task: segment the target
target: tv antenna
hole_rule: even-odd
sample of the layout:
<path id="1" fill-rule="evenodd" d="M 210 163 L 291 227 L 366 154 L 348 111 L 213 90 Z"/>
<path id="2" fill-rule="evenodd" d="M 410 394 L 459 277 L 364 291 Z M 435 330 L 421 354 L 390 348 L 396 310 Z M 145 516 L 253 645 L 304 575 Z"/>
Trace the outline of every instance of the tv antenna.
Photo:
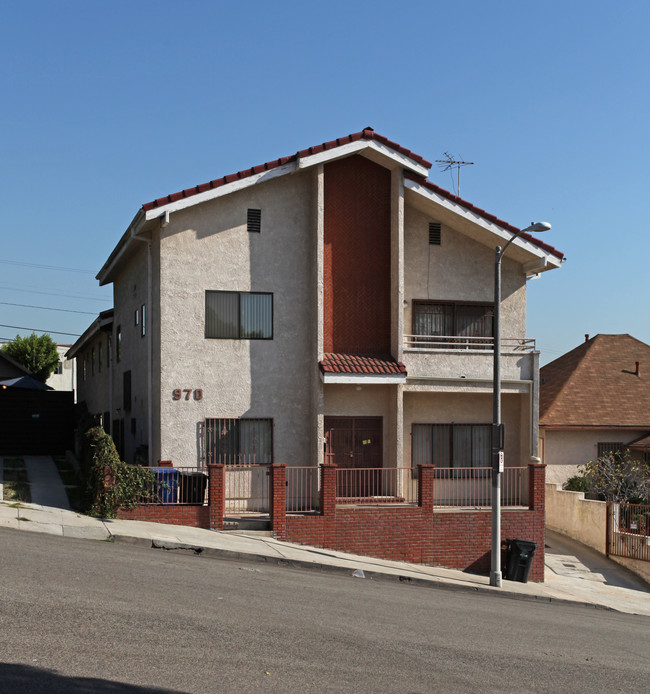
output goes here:
<path id="1" fill-rule="evenodd" d="M 460 196 L 460 170 L 461 166 L 470 165 L 474 165 L 474 162 L 470 162 L 456 159 L 449 153 L 445 151 L 444 155 L 446 158 L 442 160 L 434 160 L 439 164 L 442 171 L 444 172 L 450 170 L 455 166 L 457 169 L 457 195 Z"/>

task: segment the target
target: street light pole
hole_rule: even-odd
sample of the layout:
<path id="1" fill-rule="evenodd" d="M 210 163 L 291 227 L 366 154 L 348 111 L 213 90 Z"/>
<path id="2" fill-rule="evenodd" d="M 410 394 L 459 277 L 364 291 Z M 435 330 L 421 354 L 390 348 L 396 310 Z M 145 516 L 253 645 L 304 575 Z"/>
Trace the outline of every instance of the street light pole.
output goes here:
<path id="1" fill-rule="evenodd" d="M 501 261 L 509 245 L 522 234 L 528 232 L 539 233 L 550 229 L 551 225 L 546 222 L 537 222 L 514 234 L 507 242 L 503 248 L 497 245 L 495 255 L 493 327 L 494 338 L 493 361 L 493 417 L 491 459 L 492 469 L 492 524 L 490 585 L 496 587 L 502 587 L 501 554 L 501 475 L 503 468 L 504 429 L 501 420 L 501 345 L 500 322 L 501 294 Z"/>

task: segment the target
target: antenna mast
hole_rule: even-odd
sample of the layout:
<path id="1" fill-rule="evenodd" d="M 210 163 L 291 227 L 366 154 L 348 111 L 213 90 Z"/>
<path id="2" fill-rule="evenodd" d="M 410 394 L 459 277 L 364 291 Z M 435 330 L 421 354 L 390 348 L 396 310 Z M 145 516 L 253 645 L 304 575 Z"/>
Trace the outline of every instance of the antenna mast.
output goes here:
<path id="1" fill-rule="evenodd" d="M 474 165 L 474 162 L 470 162 L 456 159 L 449 153 L 445 151 L 444 155 L 446 158 L 442 160 L 435 160 L 440 166 L 440 167 L 443 172 L 450 170 L 455 166 L 457 167 L 457 195 L 460 196 L 460 167 L 467 165 Z"/>

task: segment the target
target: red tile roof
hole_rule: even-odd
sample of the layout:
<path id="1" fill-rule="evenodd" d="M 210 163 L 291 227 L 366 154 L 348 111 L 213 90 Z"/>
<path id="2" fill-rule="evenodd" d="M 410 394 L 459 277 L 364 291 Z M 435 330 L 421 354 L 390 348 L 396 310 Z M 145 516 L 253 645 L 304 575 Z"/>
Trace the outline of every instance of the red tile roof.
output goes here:
<path id="1" fill-rule="evenodd" d="M 228 175 L 218 179 L 159 198 L 151 202 L 143 204 L 143 209 L 147 211 L 224 185 L 234 181 L 244 179 L 253 175 L 276 168 L 305 157 L 316 154 L 363 139 L 376 141 L 408 157 L 428 169 L 433 165 L 419 155 L 377 133 L 372 128 L 368 127 L 359 132 L 301 150 L 293 155 L 284 157 Z"/>
<path id="2" fill-rule="evenodd" d="M 515 233 L 519 232 L 519 229 L 476 206 L 451 193 L 426 179 L 415 174 L 407 171 L 404 177 L 413 181 L 470 211 L 474 212 L 483 218 L 498 225 L 503 228 Z M 552 246 L 541 241 L 537 237 L 527 233 L 522 233 L 520 237 L 524 238 L 549 253 L 561 259 L 565 256 L 563 253 Z"/>
<path id="3" fill-rule="evenodd" d="M 601 427 L 612 428 L 621 427 L 650 429 L 650 346 L 626 334 L 615 335 L 599 334 L 540 369 L 540 427 Z M 637 361 L 639 365 L 638 374 L 636 367 Z"/>
<path id="4" fill-rule="evenodd" d="M 377 133 L 370 127 L 366 127 L 362 131 L 301 150 L 295 154 L 274 160 L 171 194 L 143 204 L 142 208 L 145 212 L 222 186 L 226 184 L 277 168 L 305 157 L 333 149 L 362 139 L 376 141 L 404 155 L 427 169 L 431 168 L 432 163 L 401 145 Z M 411 171 L 405 171 L 405 176 L 449 200 L 514 233 L 519 233 L 519 229 L 442 188 Z M 545 251 L 561 259 L 565 256 L 562 252 L 541 241 L 536 237 L 524 232 L 521 236 Z"/>
<path id="5" fill-rule="evenodd" d="M 391 356 L 368 356 L 349 354 L 326 353 L 319 364 L 320 370 L 324 373 L 353 374 L 390 375 L 406 375 L 407 371 L 404 364 L 396 361 Z"/>

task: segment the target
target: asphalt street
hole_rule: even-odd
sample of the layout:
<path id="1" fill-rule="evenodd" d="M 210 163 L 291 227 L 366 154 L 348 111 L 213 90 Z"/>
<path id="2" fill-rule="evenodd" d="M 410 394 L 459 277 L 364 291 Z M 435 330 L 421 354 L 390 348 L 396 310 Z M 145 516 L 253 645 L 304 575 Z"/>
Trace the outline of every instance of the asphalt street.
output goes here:
<path id="1" fill-rule="evenodd" d="M 650 618 L 575 605 L 544 603 L 424 586 L 272 566 L 260 562 L 230 561 L 185 553 L 0 529 L 0 651 L 2 692 L 235 692 L 616 692 L 647 692 L 650 673 L 647 645 Z"/>

